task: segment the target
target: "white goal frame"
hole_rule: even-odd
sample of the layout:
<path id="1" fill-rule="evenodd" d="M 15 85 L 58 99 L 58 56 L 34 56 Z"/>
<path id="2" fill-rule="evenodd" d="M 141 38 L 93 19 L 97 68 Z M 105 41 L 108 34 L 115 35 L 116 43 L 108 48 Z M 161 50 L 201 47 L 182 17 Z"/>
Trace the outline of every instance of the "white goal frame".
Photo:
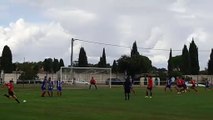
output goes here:
<path id="1" fill-rule="evenodd" d="M 105 80 L 108 78 L 110 78 L 109 86 L 111 89 L 111 80 L 112 72 L 111 68 L 92 67 L 61 67 L 59 73 L 60 80 L 65 81 L 72 81 L 74 77 L 75 78 L 78 78 L 75 80 L 81 79 L 82 79 L 82 78 L 88 82 L 90 81 L 91 77 L 94 77 L 96 80 L 97 84 L 105 84 Z M 64 74 L 63 69 L 68 69 L 67 73 Z M 79 73 L 81 72 L 77 72 L 75 71 L 79 71 L 77 70 L 82 71 L 80 70 L 84 71 L 85 69 L 85 72 Z M 103 72 L 105 73 L 101 73 L 101 71 Z"/>

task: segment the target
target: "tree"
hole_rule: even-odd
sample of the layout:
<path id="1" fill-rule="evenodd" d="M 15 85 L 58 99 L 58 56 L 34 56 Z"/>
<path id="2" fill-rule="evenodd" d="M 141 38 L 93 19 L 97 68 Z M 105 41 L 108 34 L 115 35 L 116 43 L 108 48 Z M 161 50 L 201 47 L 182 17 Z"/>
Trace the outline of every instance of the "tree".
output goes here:
<path id="1" fill-rule="evenodd" d="M 131 75 L 133 77 L 137 74 L 146 73 L 150 71 L 152 67 L 152 63 L 150 59 L 149 61 L 149 58 L 145 56 L 140 55 L 138 51 L 137 50 L 137 45 L 135 41 L 133 44 L 133 46 L 131 50 L 131 55 L 130 57 L 125 55 L 121 56 L 122 57 L 117 60 L 118 64 L 118 71 L 121 72 L 127 72 L 127 75 Z"/>
<path id="2" fill-rule="evenodd" d="M 19 71 L 22 71 L 21 75 L 19 77 L 20 80 L 34 80 L 38 77 L 37 74 L 39 70 L 39 67 L 40 69 L 39 63 L 27 62 L 22 63 L 24 64 L 17 63 L 17 69 L 18 67 Z"/>
<path id="3" fill-rule="evenodd" d="M 189 53 L 191 64 L 191 73 L 192 75 L 196 75 L 199 74 L 199 69 L 200 69 L 199 65 L 198 54 L 198 49 L 194 41 L 194 40 L 193 38 L 191 44 L 190 42 Z"/>
<path id="4" fill-rule="evenodd" d="M 137 49 L 137 47 L 136 40 L 133 44 L 133 46 L 131 50 L 131 57 L 135 55 L 139 55 L 139 53 Z"/>
<path id="5" fill-rule="evenodd" d="M 118 66 L 116 62 L 116 60 L 113 61 L 112 69 L 112 73 L 117 73 L 118 71 Z"/>
<path id="6" fill-rule="evenodd" d="M 118 60 L 118 68 L 119 72 L 123 73 L 126 72 L 127 72 L 127 75 L 135 76 L 137 74 L 145 73 L 149 72 L 152 67 L 152 63 L 150 59 L 149 61 L 149 58 L 141 55 L 134 55 L 133 57 L 129 57 L 129 56 L 124 55 L 119 59 Z"/>
<path id="7" fill-rule="evenodd" d="M 46 71 L 48 73 L 52 73 L 53 71 L 53 62 L 52 58 L 48 58 L 44 60 L 43 65 L 44 71 Z"/>
<path id="8" fill-rule="evenodd" d="M 128 57 L 130 56 L 124 55 L 122 56 L 117 60 L 118 64 L 118 72 L 121 73 L 125 73 L 128 69 L 129 63 L 130 65 L 130 59 L 132 58 Z"/>
<path id="9" fill-rule="evenodd" d="M 1 63 L 1 69 L 4 70 L 5 73 L 12 73 L 13 69 L 12 60 L 12 54 L 10 49 L 7 45 L 5 46 L 4 47 L 2 52 Z"/>
<path id="10" fill-rule="evenodd" d="M 58 70 L 59 72 L 60 66 L 58 59 L 55 59 L 54 57 L 53 64 L 53 71 L 55 74 Z"/>
<path id="11" fill-rule="evenodd" d="M 81 47 L 80 50 L 78 62 L 79 62 L 78 65 L 80 67 L 87 67 L 88 65 L 87 56 L 85 51 L 83 47 Z"/>
<path id="12" fill-rule="evenodd" d="M 64 63 L 63 59 L 60 59 L 59 65 L 60 64 L 59 66 L 62 67 L 64 67 Z"/>
<path id="13" fill-rule="evenodd" d="M 181 72 L 186 75 L 189 75 L 191 70 L 191 66 L 189 53 L 186 45 L 184 45 L 184 47 L 182 51 L 182 59 Z"/>
<path id="14" fill-rule="evenodd" d="M 213 49 L 211 50 L 210 59 L 208 63 L 208 74 L 211 75 L 213 74 Z"/>
<path id="15" fill-rule="evenodd" d="M 101 56 L 100 59 L 100 60 L 98 64 L 98 67 L 107 67 L 106 60 L 105 48 L 103 48 L 102 58 Z"/>
<path id="16" fill-rule="evenodd" d="M 171 78 L 172 75 L 171 75 L 173 71 L 174 67 L 172 61 L 172 49 L 170 49 L 170 52 L 168 62 L 168 74 Z"/>
<path id="17" fill-rule="evenodd" d="M 171 60 L 173 68 L 173 71 L 180 71 L 180 70 L 182 63 L 182 55 L 178 55 L 173 57 L 172 56 Z"/>

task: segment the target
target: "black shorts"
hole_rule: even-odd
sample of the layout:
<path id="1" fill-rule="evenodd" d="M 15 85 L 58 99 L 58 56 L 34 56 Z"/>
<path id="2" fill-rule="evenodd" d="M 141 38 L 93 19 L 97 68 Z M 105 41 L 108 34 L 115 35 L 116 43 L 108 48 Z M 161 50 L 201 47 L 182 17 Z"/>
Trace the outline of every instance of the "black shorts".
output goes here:
<path id="1" fill-rule="evenodd" d="M 171 85 L 166 85 L 166 88 L 171 88 Z"/>
<path id="2" fill-rule="evenodd" d="M 8 94 L 11 96 L 15 95 L 14 94 L 14 92 L 12 91 L 8 91 Z"/>
<path id="3" fill-rule="evenodd" d="M 125 89 L 124 92 L 126 93 L 130 93 L 130 89 Z"/>
<path id="4" fill-rule="evenodd" d="M 183 87 L 185 90 L 187 88 L 186 84 L 184 84 Z"/>
<path id="5" fill-rule="evenodd" d="M 177 85 L 178 88 L 182 88 L 184 86 L 182 85 Z"/>
<path id="6" fill-rule="evenodd" d="M 191 89 L 194 89 L 195 87 L 195 85 L 193 85 L 192 84 Z"/>
<path id="7" fill-rule="evenodd" d="M 152 87 L 147 87 L 147 89 L 151 91 L 152 89 Z"/>

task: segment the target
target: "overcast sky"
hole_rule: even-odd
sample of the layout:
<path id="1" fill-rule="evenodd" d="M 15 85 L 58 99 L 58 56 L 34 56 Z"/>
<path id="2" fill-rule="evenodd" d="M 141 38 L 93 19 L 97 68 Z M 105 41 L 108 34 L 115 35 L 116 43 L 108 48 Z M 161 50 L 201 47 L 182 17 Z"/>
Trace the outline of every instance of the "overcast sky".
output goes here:
<path id="1" fill-rule="evenodd" d="M 9 46 L 13 55 L 13 62 L 34 61 L 34 62 L 41 61 L 48 57 L 60 59 L 61 57 L 63 59 L 66 65 L 70 64 L 70 42 L 71 38 L 77 38 L 86 41 L 93 41 L 121 46 L 125 46 L 127 47 L 106 46 L 103 45 L 77 41 L 74 42 L 74 60 L 78 59 L 80 47 L 84 47 L 87 54 L 89 64 L 90 63 L 97 63 L 102 53 L 102 49 L 105 47 L 108 63 L 112 64 L 113 60 L 117 60 L 122 55 L 130 55 L 130 51 L 133 43 L 136 40 L 139 53 L 150 58 L 154 66 L 167 68 L 167 62 L 169 55 L 169 49 L 182 50 L 185 43 L 188 48 L 193 36 L 195 42 L 198 47 L 200 67 L 203 69 L 207 67 L 207 63 L 209 59 L 211 49 L 213 48 L 213 17 L 212 13 L 213 9 L 213 0 L 0 0 L 0 54 L 5 45 Z M 174 51 L 173 56 L 181 54 L 181 51 Z M 148 50 L 142 48 L 153 48 Z M 164 51 L 155 49 L 166 49 Z"/>

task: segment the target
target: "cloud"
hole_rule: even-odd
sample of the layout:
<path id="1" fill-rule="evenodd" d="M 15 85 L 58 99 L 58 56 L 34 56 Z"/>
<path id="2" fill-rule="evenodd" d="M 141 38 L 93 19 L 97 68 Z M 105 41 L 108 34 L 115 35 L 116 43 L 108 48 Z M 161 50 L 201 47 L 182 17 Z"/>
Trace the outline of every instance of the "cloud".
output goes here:
<path id="1" fill-rule="evenodd" d="M 63 24 L 72 24 L 70 25 L 76 24 L 81 26 L 85 26 L 85 25 L 89 24 L 97 19 L 96 15 L 94 13 L 90 13 L 86 11 L 79 9 L 72 9 L 74 10 L 66 9 L 59 9 L 51 8 L 46 11 L 46 15 L 52 19 L 57 20 L 55 21 L 59 21 Z"/>
<path id="2" fill-rule="evenodd" d="M 175 0 L 177 1 L 173 3 L 170 8 L 172 11 L 179 13 L 185 13 L 187 10 L 187 6 L 188 0 Z"/>
<path id="3" fill-rule="evenodd" d="M 39 24 L 35 24 L 24 21 L 24 19 L 20 18 L 20 19 L 15 22 L 16 23 L 12 23 L 7 27 L 0 27 L 0 35 L 1 39 L 0 40 L 2 44 L 1 44 L 0 48 L 3 49 L 4 45 L 8 45 L 10 48 L 12 52 L 13 56 L 13 62 L 19 61 L 23 61 L 23 57 L 27 61 L 40 61 L 44 60 L 44 58 L 48 57 L 55 58 L 67 58 L 69 54 L 70 44 L 69 38 L 71 35 L 67 33 L 66 32 L 61 26 L 59 23 Z"/>
<path id="4" fill-rule="evenodd" d="M 169 55 L 169 49 L 178 50 L 182 50 L 184 43 L 188 46 L 191 41 L 192 37 L 194 37 L 199 50 L 211 50 L 213 42 L 212 27 L 213 18 L 211 14 L 212 8 L 212 1 L 188 0 L 176 0 L 172 1 L 164 0 L 108 0 L 104 1 L 96 0 L 64 0 L 60 1 L 56 0 L 36 0 L 32 1 L 26 0 L 11 0 L 11 5 L 21 7 L 23 11 L 32 11 L 36 12 L 32 19 L 32 14 L 24 14 L 21 12 L 13 13 L 8 12 L 13 8 L 7 7 L 6 11 L 16 18 L 24 17 L 21 19 L 15 19 L 16 22 L 6 25 L 5 24 L 0 27 L 0 37 L 1 43 L 5 43 L 0 47 L 2 48 L 4 44 L 9 44 L 14 51 L 15 56 L 14 59 L 22 59 L 25 57 L 35 61 L 40 60 L 48 56 L 51 57 L 62 57 L 69 65 L 70 49 L 70 40 L 72 37 L 87 41 L 95 41 L 97 42 L 113 44 L 127 47 L 119 47 L 76 41 L 74 43 L 74 60 L 77 60 L 80 48 L 81 47 L 85 48 L 90 63 L 97 63 L 102 53 L 102 49 L 105 48 L 107 57 L 107 62 L 112 63 L 114 59 L 118 59 L 121 55 L 126 54 L 129 56 L 133 42 L 136 41 L 140 54 L 148 56 L 153 61 L 153 65 L 159 67 L 167 67 L 167 62 Z M 210 53 L 211 52 L 200 52 L 199 55 L 200 64 L 202 69 L 206 66 Z M 181 54 L 181 51 L 174 51 L 173 56 Z M 147 50 L 143 48 L 153 48 Z M 155 50 L 157 49 L 164 49 L 162 50 Z M 29 55 L 33 53 L 34 55 Z"/>

